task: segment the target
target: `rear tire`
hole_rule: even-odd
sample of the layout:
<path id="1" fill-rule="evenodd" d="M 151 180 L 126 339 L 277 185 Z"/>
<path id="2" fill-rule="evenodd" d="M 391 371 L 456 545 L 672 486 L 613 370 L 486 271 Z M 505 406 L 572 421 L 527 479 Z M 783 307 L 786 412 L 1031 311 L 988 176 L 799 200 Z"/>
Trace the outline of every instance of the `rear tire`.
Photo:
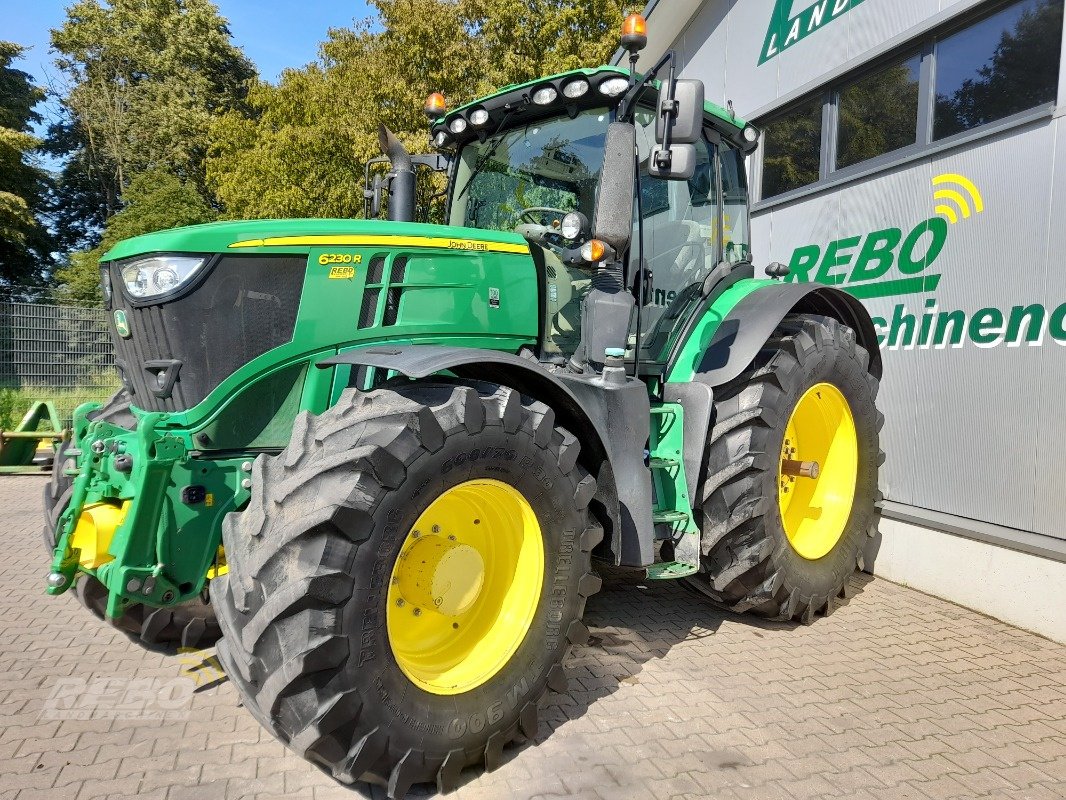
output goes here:
<path id="1" fill-rule="evenodd" d="M 130 604 L 119 618 L 109 620 L 105 614 L 109 591 L 91 575 L 80 575 L 73 588 L 78 599 L 93 615 L 129 635 L 131 639 L 145 645 L 158 645 L 174 643 L 187 648 L 201 648 L 211 646 L 220 636 L 218 623 L 211 605 L 200 598 L 167 608 L 156 608 L 138 604 Z M 44 544 L 50 555 L 54 549 L 57 536 L 56 530 L 60 517 L 69 504 L 74 480 L 65 471 L 76 467 L 76 461 L 67 454 L 72 444 L 64 441 L 56 452 L 53 464 L 51 478 L 44 491 L 45 524 L 43 531 Z M 124 390 L 120 390 L 99 409 L 89 415 L 90 420 L 102 419 L 131 431 L 136 425 L 136 418 L 130 410 L 130 395 Z"/>
<path id="2" fill-rule="evenodd" d="M 503 746 L 521 737 L 532 739 L 537 731 L 537 703 L 549 687 L 564 692 L 567 683 L 561 664 L 572 644 L 584 643 L 588 633 L 580 621 L 586 600 L 601 584 L 590 570 L 590 552 L 603 534 L 587 510 L 596 484 L 577 463 L 578 442 L 555 424 L 550 408 L 502 386 L 451 384 L 411 384 L 372 392 L 346 391 L 337 404 L 320 416 L 298 415 L 289 447 L 276 457 L 260 456 L 254 463 L 249 507 L 227 517 L 222 533 L 230 571 L 211 585 L 224 633 L 217 654 L 248 710 L 283 743 L 345 784 L 365 779 L 386 784 L 390 797 L 401 798 L 413 783 L 435 782 L 441 792 L 456 788 L 463 767 L 483 762 L 489 771 L 501 764 Z M 535 580 L 527 626 L 518 626 L 513 650 L 475 686 L 427 689 L 392 636 L 398 598 L 388 599 L 404 585 L 412 535 L 447 548 L 448 523 L 420 535 L 414 525 L 438 500 L 473 481 L 504 485 L 516 491 L 534 512 L 543 542 L 543 577 Z M 486 560 L 486 587 L 496 568 L 506 573 L 507 559 Z M 459 543 L 468 536 L 456 522 Z"/>
<path id="3" fill-rule="evenodd" d="M 868 372 L 869 357 L 851 329 L 828 317 L 795 314 L 786 317 L 747 370 L 715 393 L 715 417 L 706 458 L 706 477 L 702 492 L 702 574 L 689 579 L 689 584 L 732 610 L 749 611 L 771 619 L 813 621 L 815 614 L 830 614 L 839 598 L 846 598 L 853 573 L 864 568 L 863 554 L 868 539 L 876 534 L 877 471 L 883 457 L 879 450 L 879 431 L 884 418 L 875 408 L 878 380 Z M 842 526 L 827 532 L 822 546 L 801 556 L 804 547 L 792 523 L 786 524 L 780 499 L 782 456 L 788 424 L 802 398 L 822 384 L 831 384 L 844 400 L 853 422 L 858 461 L 848 472 L 854 474 L 854 491 L 850 514 L 841 517 Z M 809 519 L 831 518 L 830 508 L 810 506 Z"/>

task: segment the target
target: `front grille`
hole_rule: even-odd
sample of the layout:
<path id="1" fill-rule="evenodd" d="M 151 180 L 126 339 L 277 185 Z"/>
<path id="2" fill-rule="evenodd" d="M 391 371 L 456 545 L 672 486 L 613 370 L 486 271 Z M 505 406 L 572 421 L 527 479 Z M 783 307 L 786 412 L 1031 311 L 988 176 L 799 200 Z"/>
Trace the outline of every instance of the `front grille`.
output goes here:
<path id="1" fill-rule="evenodd" d="M 269 350 L 292 340 L 306 268 L 306 256 L 272 255 L 222 257 L 199 286 L 187 294 L 166 303 L 138 308 L 128 305 L 117 290 L 115 294 L 115 307 L 125 309 L 131 333 L 129 339 L 118 336 L 112 319 L 112 331 L 116 346 L 117 364 L 136 407 L 151 411 L 181 411 L 196 405 L 238 368 Z M 159 386 L 167 382 L 160 377 L 166 369 L 177 369 L 177 376 L 169 392 Z M 116 266 L 112 265 L 112 279 L 117 287 L 121 279 Z"/>

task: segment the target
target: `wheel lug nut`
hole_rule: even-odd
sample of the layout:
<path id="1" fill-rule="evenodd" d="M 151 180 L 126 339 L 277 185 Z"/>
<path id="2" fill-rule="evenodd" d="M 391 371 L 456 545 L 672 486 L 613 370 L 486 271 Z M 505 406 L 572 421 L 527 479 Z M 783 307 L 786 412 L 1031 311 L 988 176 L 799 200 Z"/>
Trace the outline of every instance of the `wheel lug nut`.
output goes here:
<path id="1" fill-rule="evenodd" d="M 414 608 L 412 614 L 417 617 L 421 615 L 422 613 L 421 609 L 419 608 Z"/>
<path id="2" fill-rule="evenodd" d="M 405 605 L 405 601 L 401 598 L 397 598 L 396 603 L 397 607 L 402 607 Z"/>
<path id="3" fill-rule="evenodd" d="M 432 528 L 432 532 L 435 533 L 439 533 L 441 529 L 439 525 L 433 525 Z"/>

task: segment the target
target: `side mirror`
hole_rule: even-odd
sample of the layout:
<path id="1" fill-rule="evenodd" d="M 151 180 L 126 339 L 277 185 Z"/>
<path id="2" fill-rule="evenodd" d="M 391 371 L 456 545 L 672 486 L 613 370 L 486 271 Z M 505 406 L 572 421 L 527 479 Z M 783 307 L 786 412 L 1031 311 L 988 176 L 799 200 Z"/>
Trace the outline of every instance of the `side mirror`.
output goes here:
<path id="1" fill-rule="evenodd" d="M 705 89 L 702 80 L 682 79 L 674 81 L 664 81 L 660 89 L 655 137 L 657 145 L 650 154 L 649 174 L 656 177 L 674 180 L 687 180 L 693 176 L 696 162 L 695 143 L 699 141 L 702 135 Z"/>
<path id="2" fill-rule="evenodd" d="M 608 127 L 606 135 L 603 164 L 591 235 L 607 244 L 619 255 L 626 249 L 632 232 L 635 195 L 635 159 L 636 137 L 634 124 L 625 122 L 613 122 Z"/>

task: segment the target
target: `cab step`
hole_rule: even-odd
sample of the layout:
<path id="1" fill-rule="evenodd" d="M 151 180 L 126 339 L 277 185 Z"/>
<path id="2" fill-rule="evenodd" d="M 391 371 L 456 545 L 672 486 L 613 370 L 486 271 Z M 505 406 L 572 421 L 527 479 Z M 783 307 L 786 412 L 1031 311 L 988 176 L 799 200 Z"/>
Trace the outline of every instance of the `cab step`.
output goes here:
<path id="1" fill-rule="evenodd" d="M 665 560 L 646 567 L 647 578 L 651 580 L 664 580 L 685 577 L 699 571 L 700 532 L 695 520 L 688 495 L 687 481 L 683 458 L 683 441 L 684 413 L 681 404 L 662 403 L 651 407 L 652 419 L 648 458 L 655 500 L 652 515 L 656 540 L 663 543 Z"/>
<path id="2" fill-rule="evenodd" d="M 651 565 L 646 568 L 647 578 L 650 580 L 664 580 L 681 578 L 690 576 L 699 571 L 697 566 L 687 562 L 682 562 L 674 561 L 672 562 L 662 562 Z"/>
<path id="3" fill-rule="evenodd" d="M 655 457 L 649 459 L 649 467 L 653 469 L 662 469 L 669 470 L 677 467 L 682 463 L 680 459 L 672 458 Z"/>
<path id="4" fill-rule="evenodd" d="M 687 522 L 691 520 L 690 514 L 682 511 L 657 511 L 652 514 L 654 524 L 667 523 Z"/>

